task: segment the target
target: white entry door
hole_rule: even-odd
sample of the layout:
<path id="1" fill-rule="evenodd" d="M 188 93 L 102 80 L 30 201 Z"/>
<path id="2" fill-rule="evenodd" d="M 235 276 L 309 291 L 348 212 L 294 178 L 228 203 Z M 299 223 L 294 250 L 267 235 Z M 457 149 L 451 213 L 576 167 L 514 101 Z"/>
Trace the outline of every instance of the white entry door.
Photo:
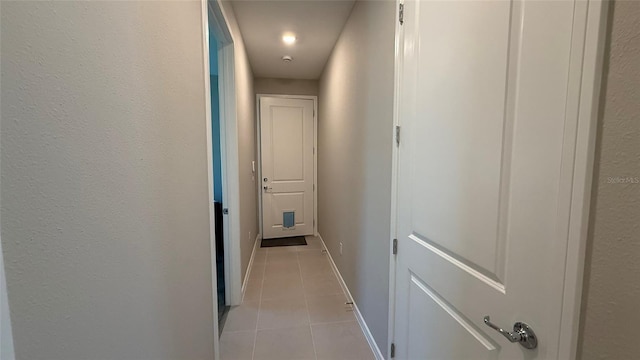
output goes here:
<path id="1" fill-rule="evenodd" d="M 261 133 L 262 199 L 263 234 L 264 239 L 314 234 L 314 100 L 271 97 L 261 97 L 260 104 Z"/>
<path id="2" fill-rule="evenodd" d="M 587 13 L 585 1 L 501 1 L 442 1 L 406 1 L 400 33 L 399 121 L 401 132 L 398 154 L 397 203 L 397 253 L 396 257 L 394 339 L 396 359 L 495 359 L 558 359 L 568 238 L 568 231 L 580 85 Z M 484 322 L 485 315 L 498 326 L 512 333 L 515 322 L 526 322 L 537 335 L 537 348 L 529 349 L 512 342 Z"/>

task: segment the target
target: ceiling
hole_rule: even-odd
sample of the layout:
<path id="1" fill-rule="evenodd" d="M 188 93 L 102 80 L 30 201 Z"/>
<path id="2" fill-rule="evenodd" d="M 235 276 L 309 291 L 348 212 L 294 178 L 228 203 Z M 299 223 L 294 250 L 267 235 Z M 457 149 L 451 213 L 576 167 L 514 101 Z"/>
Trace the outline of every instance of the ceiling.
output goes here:
<path id="1" fill-rule="evenodd" d="M 294 79 L 318 79 L 339 36 L 354 4 L 354 0 L 302 0 L 292 1 L 270 0 L 234 0 L 233 7 L 245 44 L 251 66 L 255 77 L 285 78 Z M 286 33 L 294 33 L 297 39 L 294 45 L 285 45 L 281 37 Z M 281 58 L 286 55 L 293 57 L 293 62 L 286 63 Z"/>

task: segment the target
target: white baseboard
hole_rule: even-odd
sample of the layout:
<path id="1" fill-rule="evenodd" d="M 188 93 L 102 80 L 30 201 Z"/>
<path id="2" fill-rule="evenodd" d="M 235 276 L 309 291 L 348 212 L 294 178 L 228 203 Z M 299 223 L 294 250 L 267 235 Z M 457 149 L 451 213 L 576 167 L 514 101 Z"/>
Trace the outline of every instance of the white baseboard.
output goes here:
<path id="1" fill-rule="evenodd" d="M 262 234 L 258 233 L 254 242 L 254 244 L 249 262 L 245 276 L 242 286 L 242 299 L 244 299 L 244 295 L 246 290 L 249 278 L 252 268 L 256 251 L 262 237 Z"/>
<path id="2" fill-rule="evenodd" d="M 319 238 L 322 243 L 323 249 L 325 249 L 329 259 L 331 265 L 334 272 L 337 277 L 342 288 L 349 301 L 352 302 L 353 309 L 357 320 L 369 345 L 377 360 L 384 360 L 384 357 L 380 349 L 374 339 L 361 313 L 348 288 L 329 251 L 328 250 L 324 241 L 320 234 L 315 235 Z"/>

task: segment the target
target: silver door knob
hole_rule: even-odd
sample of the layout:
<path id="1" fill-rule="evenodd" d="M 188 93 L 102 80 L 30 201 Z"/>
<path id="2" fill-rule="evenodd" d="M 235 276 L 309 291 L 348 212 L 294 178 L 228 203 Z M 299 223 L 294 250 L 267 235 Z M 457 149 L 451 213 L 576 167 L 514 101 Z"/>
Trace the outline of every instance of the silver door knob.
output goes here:
<path id="1" fill-rule="evenodd" d="M 509 332 L 504 330 L 496 325 L 490 322 L 490 316 L 484 316 L 484 323 L 488 326 L 497 331 L 501 334 L 511 342 L 513 343 L 518 342 L 522 346 L 527 349 L 535 349 L 537 346 L 537 337 L 532 329 L 526 323 L 520 322 L 516 322 L 513 327 L 513 332 Z"/>

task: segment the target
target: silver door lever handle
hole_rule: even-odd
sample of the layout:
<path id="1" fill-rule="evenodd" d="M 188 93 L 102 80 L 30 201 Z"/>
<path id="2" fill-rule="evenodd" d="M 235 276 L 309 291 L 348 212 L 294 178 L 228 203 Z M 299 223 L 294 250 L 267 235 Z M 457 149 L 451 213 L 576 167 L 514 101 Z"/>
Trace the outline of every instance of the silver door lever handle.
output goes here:
<path id="1" fill-rule="evenodd" d="M 520 345 L 528 349 L 535 349 L 537 346 L 537 338 L 533 330 L 525 323 L 520 322 L 516 322 L 513 327 L 513 332 L 506 331 L 494 324 L 490 322 L 490 316 L 484 316 L 484 323 L 491 328 L 497 331 L 501 334 L 508 340 L 513 343 L 518 342 L 520 343 Z"/>

